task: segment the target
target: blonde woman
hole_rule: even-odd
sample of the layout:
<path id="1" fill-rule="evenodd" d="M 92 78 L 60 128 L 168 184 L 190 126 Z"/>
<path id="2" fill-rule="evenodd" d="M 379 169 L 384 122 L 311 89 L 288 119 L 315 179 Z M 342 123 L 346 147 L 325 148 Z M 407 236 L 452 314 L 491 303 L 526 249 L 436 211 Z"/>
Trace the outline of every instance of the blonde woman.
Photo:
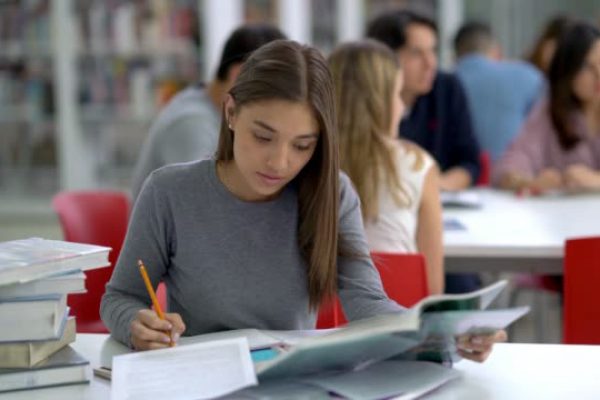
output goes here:
<path id="1" fill-rule="evenodd" d="M 397 129 L 404 110 L 401 95 L 403 76 L 395 54 L 384 45 L 372 40 L 344 44 L 334 51 L 328 60 L 334 79 L 336 104 L 338 109 L 338 122 L 340 149 L 340 166 L 351 178 L 359 195 L 368 243 L 371 251 L 392 252 L 421 252 L 426 258 L 429 291 L 433 294 L 442 293 L 444 288 L 442 229 L 442 221 L 439 194 L 439 170 L 431 155 L 415 144 L 397 138 Z"/>

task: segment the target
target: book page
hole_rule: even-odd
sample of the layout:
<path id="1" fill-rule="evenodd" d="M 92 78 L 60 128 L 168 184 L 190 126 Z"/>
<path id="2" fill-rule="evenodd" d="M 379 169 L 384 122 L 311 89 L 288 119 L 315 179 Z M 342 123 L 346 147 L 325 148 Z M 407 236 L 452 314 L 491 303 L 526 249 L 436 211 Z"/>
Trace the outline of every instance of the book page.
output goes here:
<path id="1" fill-rule="evenodd" d="M 112 400 L 125 399 L 131 400 L 166 399 L 172 400 L 185 399 L 206 399 L 221 396 L 242 388 L 257 384 L 249 349 L 248 342 L 245 338 L 233 339 L 194 344 L 166 349 L 133 353 L 114 357 L 113 363 L 111 395 Z"/>
<path id="2" fill-rule="evenodd" d="M 345 398 L 360 399 L 387 399 L 393 397 L 399 399 L 416 398 L 461 375 L 458 371 L 434 363 L 411 361 L 383 361 L 360 370 L 338 373 L 325 374 L 303 377 L 300 380 L 320 387 Z"/>

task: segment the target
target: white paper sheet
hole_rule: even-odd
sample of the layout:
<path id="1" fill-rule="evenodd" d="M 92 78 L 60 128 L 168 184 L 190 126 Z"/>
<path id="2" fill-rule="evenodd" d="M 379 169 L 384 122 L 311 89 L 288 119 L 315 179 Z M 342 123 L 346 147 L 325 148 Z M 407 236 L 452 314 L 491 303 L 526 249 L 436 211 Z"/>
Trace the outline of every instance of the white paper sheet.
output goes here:
<path id="1" fill-rule="evenodd" d="M 257 385 L 257 380 L 252 364 L 247 338 L 238 338 L 190 345 L 160 350 L 141 352 L 117 356 L 113 360 L 111 399 L 116 400 L 122 399 L 135 400 L 162 399 L 177 400 L 214 398 L 248 386 Z"/>

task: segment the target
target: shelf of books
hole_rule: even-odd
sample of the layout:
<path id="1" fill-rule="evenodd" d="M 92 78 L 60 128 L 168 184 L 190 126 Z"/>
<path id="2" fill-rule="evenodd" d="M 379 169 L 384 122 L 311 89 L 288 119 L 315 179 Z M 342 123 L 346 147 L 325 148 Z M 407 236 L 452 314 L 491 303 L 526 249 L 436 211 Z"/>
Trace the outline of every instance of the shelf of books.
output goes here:
<path id="1" fill-rule="evenodd" d="M 62 50 L 59 46 L 53 46 L 53 23 L 73 24 L 74 38 L 73 77 L 76 97 L 74 112 L 87 160 L 91 165 L 93 182 L 86 184 L 91 187 L 127 187 L 131 170 L 151 119 L 159 108 L 179 89 L 200 78 L 198 0 L 109 1 L 105 0 L 86 0 L 70 1 L 70 16 L 55 15 L 53 0 L 8 0 L 0 3 L 0 193 L 15 195 L 49 196 L 61 188 L 58 117 L 64 112 L 57 97 L 58 87 L 55 76 L 55 60 Z"/>

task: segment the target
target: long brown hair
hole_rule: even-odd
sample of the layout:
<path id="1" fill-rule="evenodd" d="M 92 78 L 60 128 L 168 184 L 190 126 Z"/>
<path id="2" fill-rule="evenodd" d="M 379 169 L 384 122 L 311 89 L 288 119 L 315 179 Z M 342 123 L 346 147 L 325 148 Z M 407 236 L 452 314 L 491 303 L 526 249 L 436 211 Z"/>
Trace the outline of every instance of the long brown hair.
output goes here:
<path id="1" fill-rule="evenodd" d="M 587 56 L 593 46 L 600 38 L 600 30 L 590 23 L 582 21 L 573 24 L 563 35 L 557 45 L 556 52 L 551 62 L 548 75 L 550 90 L 549 110 L 552 122 L 556 130 L 561 147 L 566 150 L 573 149 L 581 139 L 573 124 L 572 113 L 582 109 L 583 105 L 581 101 L 572 90 L 573 81 L 578 73 L 582 70 Z"/>
<path id="2" fill-rule="evenodd" d="M 298 238 L 299 246 L 308 264 L 308 287 L 310 308 L 315 310 L 322 300 L 334 294 L 337 287 L 338 225 L 339 191 L 339 169 L 337 136 L 335 126 L 335 109 L 332 78 L 324 58 L 317 49 L 286 40 L 277 40 L 257 49 L 243 65 L 236 81 L 229 93 L 234 99 L 237 110 L 255 102 L 278 99 L 309 104 L 319 125 L 320 133 L 315 152 L 310 160 L 295 179 L 298 185 L 298 203 L 299 211 Z M 216 153 L 217 161 L 233 161 L 233 133 L 228 127 L 223 109 L 218 149 Z"/>
<path id="3" fill-rule="evenodd" d="M 542 32 L 536 41 L 530 53 L 526 58 L 531 63 L 544 73 L 544 75 L 548 75 L 549 66 L 545 64 L 552 61 L 550 60 L 545 60 L 545 48 L 548 42 L 552 42 L 557 43 L 560 38 L 573 22 L 573 19 L 567 15 L 557 15 L 546 24 Z"/>
<path id="4" fill-rule="evenodd" d="M 399 173 L 396 167 L 396 152 L 390 141 L 392 111 L 391 100 L 394 93 L 396 79 L 400 67 L 396 55 L 386 46 L 373 40 L 364 40 L 356 42 L 348 43 L 338 47 L 328 59 L 334 80 L 335 97 L 337 109 L 344 111 L 338 114 L 338 126 L 340 146 L 340 166 L 348 174 L 355 186 L 361 200 L 362 213 L 365 220 L 374 218 L 378 216 L 379 193 L 383 184 L 388 188 L 397 204 L 406 206 L 410 205 L 410 198 L 401 184 Z"/>

